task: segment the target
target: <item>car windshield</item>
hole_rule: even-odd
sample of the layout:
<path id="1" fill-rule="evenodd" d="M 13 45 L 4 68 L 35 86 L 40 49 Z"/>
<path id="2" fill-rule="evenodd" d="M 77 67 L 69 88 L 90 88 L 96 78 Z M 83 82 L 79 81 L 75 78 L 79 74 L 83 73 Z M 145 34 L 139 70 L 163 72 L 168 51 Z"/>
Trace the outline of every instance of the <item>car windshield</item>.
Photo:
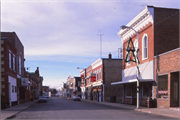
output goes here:
<path id="1" fill-rule="evenodd" d="M 39 96 L 39 98 L 47 98 L 44 96 Z"/>

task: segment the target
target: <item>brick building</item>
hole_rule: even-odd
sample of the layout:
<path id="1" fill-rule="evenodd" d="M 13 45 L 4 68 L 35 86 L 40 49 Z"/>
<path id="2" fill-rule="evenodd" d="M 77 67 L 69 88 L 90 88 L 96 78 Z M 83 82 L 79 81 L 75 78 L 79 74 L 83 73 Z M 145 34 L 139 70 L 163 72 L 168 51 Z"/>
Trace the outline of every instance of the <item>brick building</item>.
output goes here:
<path id="1" fill-rule="evenodd" d="M 81 84 L 81 78 L 79 77 L 74 77 L 73 75 L 69 75 L 69 77 L 67 79 L 66 88 L 67 86 L 66 91 L 66 93 L 67 97 L 80 96 L 81 96 L 81 88 L 80 90 Z"/>
<path id="2" fill-rule="evenodd" d="M 16 55 L 17 51 L 13 45 L 11 40 L 7 37 L 1 37 L 1 95 L 3 95 L 6 100 L 5 102 L 10 106 L 13 106 L 18 104 L 17 93 L 17 67 L 15 63 L 16 63 Z"/>
<path id="3" fill-rule="evenodd" d="M 120 86 L 111 86 L 111 82 L 116 82 L 121 80 L 122 63 L 122 59 L 113 59 L 112 60 L 111 55 L 109 55 L 109 58 L 100 58 L 94 62 L 88 67 L 87 68 L 80 71 L 82 80 L 83 81 L 84 79 L 85 78 L 85 83 L 83 82 L 83 86 L 85 85 L 85 98 L 89 100 L 92 100 L 100 102 L 103 101 L 122 102 L 122 87 Z M 110 100 L 113 98 L 114 98 L 114 100 Z M 84 76 L 85 75 L 86 75 L 85 77 Z M 84 73 L 85 71 L 85 74 Z"/>
<path id="4" fill-rule="evenodd" d="M 173 98 L 168 94 L 168 97 L 160 98 L 156 96 L 158 96 L 158 91 L 160 84 L 162 85 L 166 82 L 168 86 L 168 92 L 170 95 L 171 86 L 170 84 L 174 81 L 169 78 L 171 75 L 170 68 L 167 66 L 171 64 L 168 61 L 166 67 L 164 66 L 159 72 L 155 67 L 156 59 L 159 58 L 158 56 L 169 51 L 179 48 L 179 9 L 160 8 L 151 6 L 148 6 L 143 10 L 133 19 L 129 23 L 125 25 L 134 29 L 128 29 L 120 30 L 118 33 L 123 43 L 123 58 L 126 58 L 127 51 L 126 50 L 130 36 L 134 44 L 136 51 L 139 45 L 139 63 L 140 61 L 139 68 L 140 72 L 139 79 L 140 83 L 139 88 L 140 105 L 147 105 L 147 98 L 152 96 L 152 99 L 157 102 L 158 107 L 162 105 L 170 107 L 172 105 L 168 105 Z M 137 97 L 136 89 L 137 91 L 137 80 L 136 76 L 137 74 L 136 63 L 123 61 L 122 82 L 111 83 L 114 85 L 119 85 L 117 84 L 123 85 L 124 92 L 123 99 L 123 103 L 130 104 L 136 104 Z M 167 82 L 167 76 L 163 76 L 159 77 L 159 73 L 161 74 L 162 71 L 168 71 L 168 83 Z M 136 32 L 134 30 L 139 31 L 139 41 L 138 43 Z M 175 72 L 172 76 L 176 76 L 179 73 Z M 172 59 L 176 56 L 172 56 L 171 55 Z M 161 81 L 158 84 L 158 79 Z M 179 90 L 179 83 L 177 88 Z M 158 64 L 163 61 L 162 59 Z M 166 62 L 169 57 L 166 58 Z M 178 71 L 180 70 L 175 70 Z"/>
<path id="5" fill-rule="evenodd" d="M 160 108 L 178 107 L 179 107 L 179 80 L 180 60 L 180 48 L 178 48 L 158 55 L 154 57 L 155 65 L 155 78 L 156 84 L 154 88 L 154 97 L 157 101 L 157 107 Z"/>
<path id="6" fill-rule="evenodd" d="M 22 79 L 24 76 L 24 60 L 25 62 L 24 55 L 24 47 L 20 40 L 15 32 L 1 32 L 1 37 L 7 37 L 11 42 L 13 46 L 16 50 L 16 53 L 14 57 L 15 59 L 15 64 L 14 64 L 16 67 L 16 71 L 17 77 L 16 75 L 17 80 L 16 84 L 17 88 L 17 99 L 18 103 L 16 104 L 19 104 L 21 100 L 19 99 L 24 99 L 24 95 L 22 94 L 24 94 L 20 89 L 24 87 L 22 86 L 21 85 Z M 23 91 L 25 91 L 24 89 Z"/>

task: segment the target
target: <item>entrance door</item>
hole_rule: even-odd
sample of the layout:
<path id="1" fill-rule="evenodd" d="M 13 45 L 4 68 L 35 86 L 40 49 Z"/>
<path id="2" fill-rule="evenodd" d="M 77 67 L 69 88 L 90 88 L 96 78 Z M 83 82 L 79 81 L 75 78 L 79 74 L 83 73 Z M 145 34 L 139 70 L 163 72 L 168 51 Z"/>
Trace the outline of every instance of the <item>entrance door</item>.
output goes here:
<path id="1" fill-rule="evenodd" d="M 170 96 L 171 94 L 170 99 L 170 107 L 179 107 L 179 72 L 173 72 L 175 73 L 171 73 L 171 86 L 170 91 L 171 89 L 170 94 L 171 92 Z"/>
<path id="2" fill-rule="evenodd" d="M 11 107 L 11 83 L 9 81 L 9 104 Z"/>

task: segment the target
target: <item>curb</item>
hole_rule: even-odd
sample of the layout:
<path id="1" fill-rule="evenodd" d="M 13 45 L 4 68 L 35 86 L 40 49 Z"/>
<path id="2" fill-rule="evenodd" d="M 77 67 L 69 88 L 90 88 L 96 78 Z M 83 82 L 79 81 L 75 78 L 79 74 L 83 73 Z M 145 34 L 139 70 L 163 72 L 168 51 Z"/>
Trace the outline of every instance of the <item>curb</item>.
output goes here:
<path id="1" fill-rule="evenodd" d="M 166 114 L 161 114 L 150 111 L 143 110 L 137 109 L 133 109 L 136 111 L 144 112 L 147 113 L 159 115 L 164 116 L 176 118 L 180 118 L 179 116 L 168 115 Z"/>

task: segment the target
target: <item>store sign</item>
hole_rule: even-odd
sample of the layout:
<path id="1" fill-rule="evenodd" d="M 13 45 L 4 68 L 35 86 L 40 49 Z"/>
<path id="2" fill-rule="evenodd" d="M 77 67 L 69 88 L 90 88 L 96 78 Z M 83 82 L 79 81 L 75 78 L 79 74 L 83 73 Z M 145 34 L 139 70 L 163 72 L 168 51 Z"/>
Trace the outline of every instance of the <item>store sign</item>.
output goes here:
<path id="1" fill-rule="evenodd" d="M 91 77 L 91 82 L 95 82 L 96 80 L 96 76 L 91 76 L 90 79 Z"/>
<path id="2" fill-rule="evenodd" d="M 28 78 L 21 78 L 21 86 L 28 86 Z"/>

